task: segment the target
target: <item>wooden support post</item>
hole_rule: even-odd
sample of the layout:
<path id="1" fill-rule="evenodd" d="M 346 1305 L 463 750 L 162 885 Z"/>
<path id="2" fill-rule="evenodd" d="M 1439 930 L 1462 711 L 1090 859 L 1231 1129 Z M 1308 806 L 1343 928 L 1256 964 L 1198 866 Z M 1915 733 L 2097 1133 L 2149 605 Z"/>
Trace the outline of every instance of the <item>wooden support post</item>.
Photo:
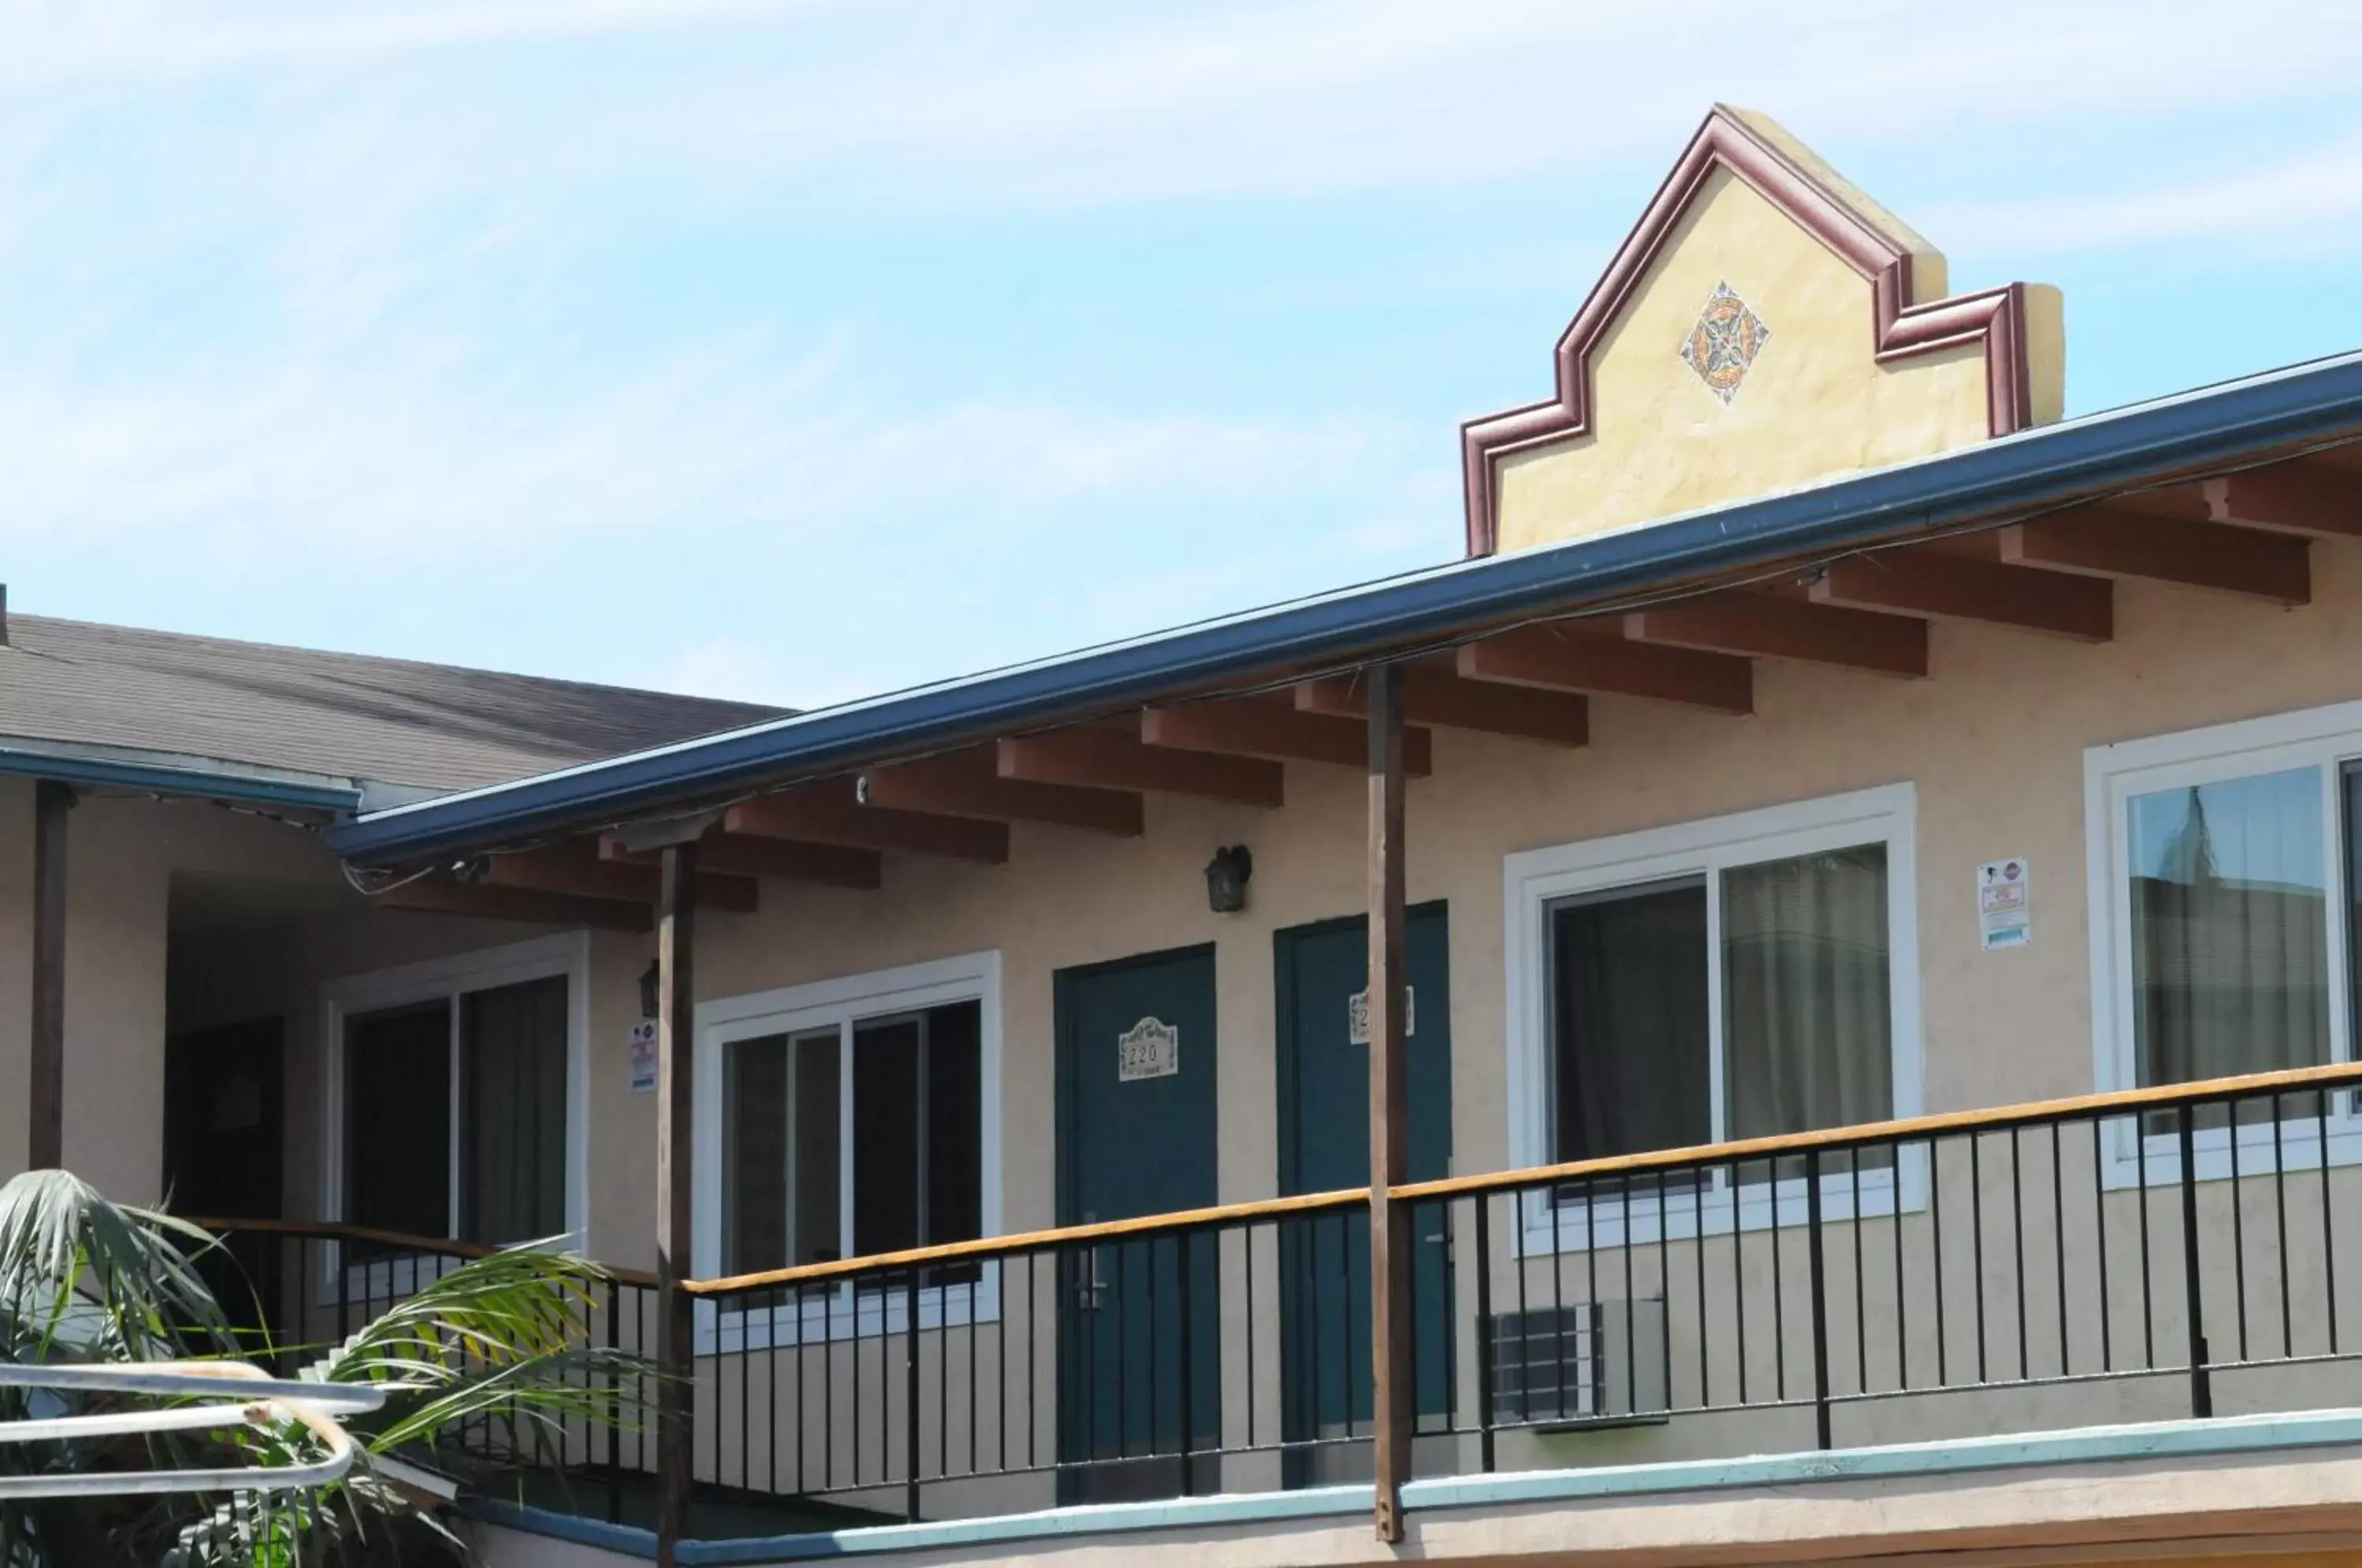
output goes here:
<path id="1" fill-rule="evenodd" d="M 1375 1521 L 1377 1539 L 1392 1544 L 1404 1537 L 1399 1488 L 1408 1479 L 1416 1397 L 1410 1321 L 1412 1244 L 1409 1209 L 1394 1201 L 1390 1189 L 1408 1178 L 1405 1060 L 1406 902 L 1404 859 L 1403 673 L 1397 665 L 1372 668 L 1368 701 L 1368 999 L 1370 1086 L 1370 1192 Z"/>
<path id="2" fill-rule="evenodd" d="M 663 846 L 658 902 L 657 1266 L 659 1293 L 657 1449 L 657 1562 L 660 1568 L 676 1568 L 678 1545 L 689 1529 L 694 1454 L 692 1302 L 683 1286 L 690 1276 L 692 1220 L 693 1044 L 693 957 L 696 898 L 696 844 L 691 840 Z"/>
<path id="3" fill-rule="evenodd" d="M 46 779 L 37 782 L 35 794 L 30 1055 L 28 1092 L 29 1110 L 28 1169 L 50 1169 L 62 1167 L 65 974 L 68 869 L 68 814 L 75 802 L 72 790 L 62 783 Z"/>

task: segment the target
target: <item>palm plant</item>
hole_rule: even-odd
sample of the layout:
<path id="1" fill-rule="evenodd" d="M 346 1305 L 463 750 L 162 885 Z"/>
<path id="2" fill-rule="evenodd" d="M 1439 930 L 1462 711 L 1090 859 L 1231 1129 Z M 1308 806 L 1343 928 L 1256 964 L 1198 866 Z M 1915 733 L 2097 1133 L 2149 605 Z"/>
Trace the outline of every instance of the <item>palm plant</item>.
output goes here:
<path id="1" fill-rule="evenodd" d="M 464 1263 L 303 1364 L 295 1375 L 308 1380 L 373 1385 L 387 1397 L 379 1411 L 343 1419 L 359 1452 L 342 1480 L 304 1490 L 258 1488 L 228 1498 L 121 1496 L 0 1503 L 0 1568 L 228 1568 L 467 1561 L 467 1547 L 438 1518 L 432 1496 L 414 1485 L 416 1463 L 465 1474 L 495 1459 L 502 1471 L 562 1461 L 568 1428 L 631 1422 L 648 1367 L 639 1358 L 586 1343 L 582 1329 L 605 1275 L 595 1264 L 536 1244 Z M 70 1173 L 39 1170 L 0 1186 L 0 1361 L 60 1365 L 234 1357 L 284 1361 L 311 1353 L 236 1329 L 194 1261 L 218 1243 L 208 1233 L 164 1213 L 114 1204 Z M 316 1441 L 295 1422 L 270 1423 L 97 1441 L 0 1443 L 0 1474 L 171 1468 L 241 1463 L 266 1475 L 317 1455 Z M 125 1397 L 0 1386 L 0 1420 L 124 1408 Z"/>

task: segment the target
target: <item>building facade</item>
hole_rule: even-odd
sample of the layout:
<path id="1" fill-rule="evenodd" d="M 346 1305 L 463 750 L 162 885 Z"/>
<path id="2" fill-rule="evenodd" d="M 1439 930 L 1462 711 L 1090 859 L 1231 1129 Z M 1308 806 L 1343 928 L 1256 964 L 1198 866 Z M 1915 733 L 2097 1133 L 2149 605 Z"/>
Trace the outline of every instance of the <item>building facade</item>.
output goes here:
<path id="1" fill-rule="evenodd" d="M 669 1357 L 686 1375 L 681 1435 L 581 1436 L 582 1496 L 476 1507 L 494 1562 L 768 1561 L 882 1550 L 922 1560 L 1511 1561 L 2339 1559 L 2362 1542 L 2362 1317 L 2353 769 L 2362 767 L 2362 360 L 2336 360 L 2066 423 L 2061 302 L 2030 284 L 1954 294 L 1934 248 L 1760 116 L 1715 110 L 1554 349 L 1549 397 L 1465 426 L 1467 560 L 1429 573 L 1024 669 L 804 716 L 675 715 L 660 744 L 370 800 L 279 799 L 192 763 L 177 786 L 28 761 L 0 791 L 0 1018 L 39 1017 L 39 793 L 75 780 L 64 884 L 62 1158 L 116 1196 L 261 1221 L 282 1307 L 315 1316 L 400 1292 L 438 1252 L 563 1233 L 620 1274 L 594 1332 Z M 1399 1026 L 1368 988 L 1373 909 L 1404 979 Z M 39 1026 L 0 1035 L 0 1072 L 38 1079 Z M 1394 1176 L 1373 1263 L 1373 1139 Z M 1383 1430 L 1409 1478 L 1373 1473 Z"/>

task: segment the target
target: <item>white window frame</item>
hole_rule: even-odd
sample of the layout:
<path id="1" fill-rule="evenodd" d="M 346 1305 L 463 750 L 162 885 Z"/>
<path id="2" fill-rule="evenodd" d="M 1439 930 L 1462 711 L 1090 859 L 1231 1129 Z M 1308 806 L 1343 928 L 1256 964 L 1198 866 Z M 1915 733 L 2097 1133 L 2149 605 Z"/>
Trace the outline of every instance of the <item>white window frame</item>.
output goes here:
<path id="1" fill-rule="evenodd" d="M 588 933 L 577 931 L 337 978 L 321 987 L 323 1056 L 322 1168 L 326 1176 L 322 1211 L 331 1223 L 346 1219 L 345 1119 L 346 1021 L 354 1016 L 436 1000 L 448 1003 L 450 1066 L 447 1231 L 456 1239 L 463 1194 L 459 1178 L 462 1075 L 460 1071 L 461 998 L 467 993 L 562 976 L 568 982 L 564 1247 L 579 1251 L 588 1222 L 590 944 Z M 324 1249 L 324 1289 L 377 1296 L 408 1293 L 442 1271 L 423 1272 L 420 1259 L 384 1259 L 343 1271 L 336 1246 Z"/>
<path id="2" fill-rule="evenodd" d="M 2087 888 L 2090 919 L 2094 1083 L 2103 1091 L 2138 1088 L 2132 988 L 2129 804 L 2136 796 L 2310 767 L 2321 775 L 2327 899 L 2326 929 L 2331 1063 L 2353 1061 L 2353 987 L 2346 889 L 2348 846 L 2342 794 L 2344 764 L 2362 760 L 2362 701 L 2337 704 L 2090 747 L 2084 752 Z M 2131 1187 L 2141 1179 L 2137 1121 L 2126 1117 L 2114 1123 L 2102 1177 L 2109 1187 Z M 2362 1162 L 2362 1126 L 2348 1093 L 2335 1093 L 2328 1117 L 2328 1159 L 2334 1164 Z M 2323 1154 L 2316 1119 L 2294 1115 L 2278 1125 L 2279 1156 L 2289 1168 L 2319 1167 Z M 2192 1134 L 2196 1179 L 2228 1178 L 2233 1173 L 2231 1131 L 2216 1127 Z M 2276 1124 L 2266 1120 L 2238 1129 L 2238 1170 L 2245 1176 L 2271 1168 Z M 2180 1179 L 2179 1139 L 2169 1132 L 2147 1136 L 2147 1178 L 2151 1186 Z"/>
<path id="3" fill-rule="evenodd" d="M 1916 1115 L 1922 1105 L 1921 1013 L 1915 856 L 1915 787 L 1905 782 L 1512 854 L 1505 858 L 1508 1148 L 1513 1166 L 1529 1168 L 1551 1164 L 1551 905 L 1565 899 L 1697 876 L 1715 883 L 1727 868 L 1876 843 L 1886 849 L 1893 1118 Z M 1553 1202 L 1549 1192 L 1528 1193 L 1520 1203 L 1519 1248 L 1524 1256 L 1624 1244 L 1627 1208 L 1620 1190 L 1609 1200 Z M 1723 1173 L 1716 1173 L 1701 1220 L 1706 1235 L 1762 1227 L 1802 1220 L 1808 1198 L 1801 1178 L 1742 1185 L 1735 1211 Z M 1906 1147 L 1893 1169 L 1860 1173 L 1860 1210 L 1867 1217 L 1925 1205 L 1924 1152 Z M 1644 1184 L 1628 1203 L 1630 1239 L 1635 1243 L 1696 1236 L 1702 1223 L 1688 1196 L 1669 1196 L 1661 1214 L 1652 1186 Z M 1721 1137 L 1725 1114 L 1719 900 L 1710 892 L 1707 977 L 1712 1060 L 1710 1086 L 1712 1126 Z M 1827 1220 L 1852 1218 L 1856 1182 L 1840 1157 L 1822 1175 L 1822 1212 Z"/>
<path id="4" fill-rule="evenodd" d="M 700 1003 L 696 1007 L 695 1095 L 698 1121 L 713 1132 L 695 1143 L 693 1261 L 698 1277 L 715 1278 L 723 1268 L 724 1056 L 730 1046 L 741 1041 L 836 1028 L 848 1053 L 856 1021 L 965 1001 L 979 1003 L 980 1227 L 983 1236 L 999 1234 L 1002 1227 L 1001 955 L 997 949 Z M 905 1331 L 908 1308 L 902 1291 L 855 1293 L 850 1282 L 798 1303 L 757 1311 L 724 1310 L 712 1299 L 698 1302 L 696 1353 L 713 1354 Z M 987 1263 L 974 1286 L 928 1286 L 919 1293 L 921 1330 L 997 1320 L 999 1315 L 999 1265 Z M 854 1193 L 849 1178 L 840 1184 L 841 1223 L 849 1231 Z M 851 1126 L 844 1125 L 842 1158 L 852 1161 Z M 842 1078 L 849 1103 L 850 1074 Z"/>

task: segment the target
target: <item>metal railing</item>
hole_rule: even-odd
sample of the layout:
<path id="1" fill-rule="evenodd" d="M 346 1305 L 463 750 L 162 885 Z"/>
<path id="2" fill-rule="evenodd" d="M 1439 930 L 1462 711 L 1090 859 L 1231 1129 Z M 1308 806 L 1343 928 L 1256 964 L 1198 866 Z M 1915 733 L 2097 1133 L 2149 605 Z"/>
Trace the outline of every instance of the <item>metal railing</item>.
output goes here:
<path id="1" fill-rule="evenodd" d="M 1927 1438 L 2362 1401 L 2362 1063 L 1397 1186 L 1413 1219 L 1407 1313 L 1416 1470 L 1440 1474 Z M 702 1534 L 1012 1512 L 1080 1502 L 1285 1487 L 1368 1475 L 1373 1400 L 1367 1191 L 1354 1189 L 1006 1237 L 693 1283 L 693 1478 Z M 319 1223 L 222 1221 L 255 1311 L 277 1345 L 324 1345 L 480 1248 Z M 638 1523 L 649 1517 L 658 1447 L 653 1430 L 570 1432 L 574 1493 L 539 1501 Z M 651 1276 L 618 1271 L 583 1318 L 585 1342 L 653 1353 L 659 1296 Z"/>
<path id="2" fill-rule="evenodd" d="M 219 1239 L 219 1248 L 201 1253 L 196 1264 L 257 1364 L 288 1376 L 431 1282 L 497 1248 L 335 1222 L 202 1218 L 194 1222 Z M 480 1419 L 458 1431 L 441 1434 L 437 1444 L 478 1467 L 538 1484 L 537 1497 L 570 1511 L 623 1520 L 655 1474 L 657 1444 L 644 1422 L 602 1423 L 568 1419 L 557 1441 L 560 1452 L 533 1453 L 530 1464 L 516 1465 L 518 1435 Z M 609 1268 L 578 1305 L 580 1345 L 644 1355 L 654 1353 L 658 1296 L 655 1277 L 639 1271 Z M 653 1398 L 651 1387 L 621 1386 L 614 1371 L 599 1372 L 610 1408 L 642 1408 Z"/>
<path id="3" fill-rule="evenodd" d="M 1417 1470 L 1429 1474 L 1922 1438 L 2214 1413 L 2227 1386 L 2240 1408 L 2292 1408 L 2362 1400 L 2360 1291 L 2337 1289 L 2362 1214 L 2362 1176 L 2339 1169 L 2362 1145 L 2350 1103 L 2362 1066 L 2350 1065 L 1396 1187 L 1414 1219 L 1407 1311 Z M 697 1283 L 696 1480 L 742 1494 L 834 1499 L 877 1517 L 977 1516 L 1095 1500 L 1279 1487 L 1368 1474 L 1371 1385 L 1367 1192 L 1356 1190 L 1081 1227 Z"/>

